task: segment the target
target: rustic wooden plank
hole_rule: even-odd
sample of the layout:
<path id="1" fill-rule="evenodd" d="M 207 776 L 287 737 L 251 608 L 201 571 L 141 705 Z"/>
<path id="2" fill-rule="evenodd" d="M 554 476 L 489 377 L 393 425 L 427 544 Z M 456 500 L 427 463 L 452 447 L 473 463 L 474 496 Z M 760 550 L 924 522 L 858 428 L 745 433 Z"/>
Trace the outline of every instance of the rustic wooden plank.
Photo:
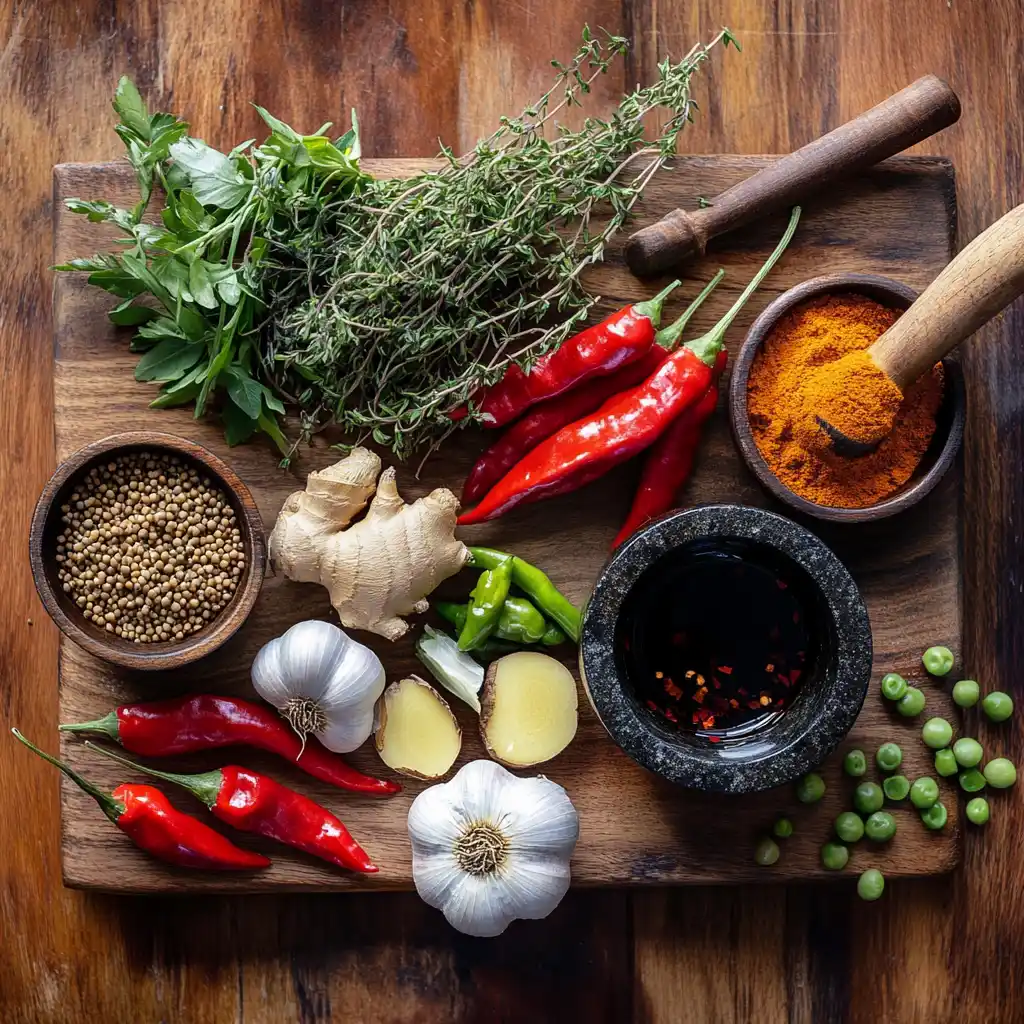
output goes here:
<path id="1" fill-rule="evenodd" d="M 577 885 L 725 882 L 763 877 L 749 855 L 766 806 L 794 807 L 789 791 L 729 800 L 730 814 L 722 815 L 720 798 L 682 792 L 641 770 L 613 745 L 585 702 L 577 740 L 544 771 L 567 788 L 581 814 L 581 837 L 572 868 Z M 306 472 L 334 460 L 325 437 L 286 474 L 261 443 L 227 450 L 216 423 L 195 423 L 188 408 L 155 414 L 146 408 L 153 389 L 133 381 L 125 339 L 101 317 L 109 301 L 78 277 L 60 277 L 55 286 L 56 346 L 55 406 L 58 453 L 64 457 L 85 442 L 145 422 L 199 440 L 233 465 L 249 486 L 268 525 Z M 892 274 L 918 285 L 948 259 L 953 201 L 951 169 L 940 161 L 895 161 L 840 191 L 827 209 L 812 206 L 791 250 L 730 338 L 734 350 L 742 338 L 742 328 L 776 293 L 818 272 L 839 267 Z M 298 787 L 340 811 L 382 869 L 379 876 L 351 878 L 305 857 L 274 850 L 274 866 L 257 877 L 195 876 L 154 864 L 88 809 L 88 799 L 71 785 L 64 788 L 64 874 L 68 885 L 109 888 L 113 863 L 120 891 L 408 888 L 411 868 L 405 823 L 409 803 L 424 784 L 410 781 L 401 795 L 384 803 L 353 799 L 285 770 Z M 875 627 L 877 670 L 912 672 L 918 652 L 907 639 L 923 633 L 959 646 L 955 473 L 934 499 L 902 520 L 855 531 L 814 527 L 842 553 L 862 586 Z M 187 689 L 249 694 L 248 668 L 258 647 L 301 618 L 329 614 L 325 591 L 271 577 L 245 627 L 223 650 L 186 670 L 154 677 L 115 670 L 64 641 L 61 664 L 61 718 L 71 721 L 95 717 L 116 703 Z M 576 601 L 584 600 L 625 508 L 633 466 L 581 494 L 538 506 L 465 533 L 542 564 Z M 646 195 L 639 217 L 641 224 L 701 195 L 714 195 L 764 163 L 759 158 L 684 157 Z M 714 323 L 766 254 L 778 225 L 772 224 L 719 243 L 711 259 L 687 268 L 685 295 L 673 299 L 665 317 L 673 316 L 720 262 L 729 275 L 700 318 L 697 330 Z M 716 424 L 687 500 L 767 503 L 735 453 L 722 416 Z M 955 829 L 938 838 L 909 831 L 897 846 L 859 857 L 894 874 L 945 872 L 957 858 Z M 473 430 L 455 438 L 427 463 L 418 481 L 403 467 L 399 486 L 412 498 L 438 485 L 458 486 L 485 439 Z M 104 196 L 128 203 L 133 181 L 125 165 L 58 167 L 56 196 Z M 56 203 L 56 260 L 94 251 L 105 234 Z M 611 310 L 635 298 L 637 286 L 616 250 L 587 280 Z M 767 876 L 779 879 L 821 874 L 816 835 L 802 828 L 780 865 Z M 872 751 L 892 731 L 894 720 L 875 694 L 849 740 Z M 93 777 L 112 782 L 122 771 L 65 736 L 63 754 Z M 416 669 L 411 637 L 394 645 L 373 641 L 392 679 Z M 812 814 L 824 822 L 846 804 L 835 761 L 826 768 L 832 792 Z M 459 764 L 484 754 L 470 710 L 459 708 L 465 741 Z M 409 173 L 410 164 L 386 161 L 366 164 L 374 174 Z M 352 760 L 368 772 L 380 765 L 366 746 Z M 280 765 L 246 753 L 246 763 L 282 774 Z M 914 749 L 907 770 L 925 771 L 925 753 Z M 938 578 L 921 601 L 923 567 Z M 223 763 L 223 754 L 194 760 L 197 767 Z"/>

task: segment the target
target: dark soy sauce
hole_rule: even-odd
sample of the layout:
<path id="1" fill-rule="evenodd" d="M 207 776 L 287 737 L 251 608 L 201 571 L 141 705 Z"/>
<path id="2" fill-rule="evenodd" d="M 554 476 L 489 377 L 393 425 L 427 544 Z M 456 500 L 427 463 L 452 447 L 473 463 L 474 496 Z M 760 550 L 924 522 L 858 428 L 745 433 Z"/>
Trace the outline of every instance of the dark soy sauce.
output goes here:
<path id="1" fill-rule="evenodd" d="M 745 737 L 778 719 L 797 697 L 802 686 L 814 672 L 822 637 L 821 600 L 803 570 L 772 549 L 749 542 L 723 540 L 692 545 L 671 553 L 644 573 L 625 600 L 617 628 L 617 653 L 637 699 L 665 728 L 692 732 L 712 742 Z"/>

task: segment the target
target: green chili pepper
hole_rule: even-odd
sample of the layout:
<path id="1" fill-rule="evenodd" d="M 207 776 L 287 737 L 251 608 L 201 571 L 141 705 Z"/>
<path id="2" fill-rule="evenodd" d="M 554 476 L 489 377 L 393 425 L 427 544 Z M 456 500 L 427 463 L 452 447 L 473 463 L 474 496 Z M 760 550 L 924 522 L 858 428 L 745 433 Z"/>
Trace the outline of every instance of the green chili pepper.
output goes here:
<path id="1" fill-rule="evenodd" d="M 497 639 L 528 645 L 539 643 L 554 645 L 565 640 L 564 634 L 555 626 L 549 624 L 542 614 L 528 599 L 510 596 L 505 601 L 492 636 Z M 457 631 L 461 633 L 467 619 L 468 605 L 449 602 L 435 602 L 434 606 L 440 615 L 455 626 Z"/>
<path id="2" fill-rule="evenodd" d="M 473 650 L 484 643 L 495 630 L 512 583 L 512 556 L 507 556 L 491 568 L 487 568 L 482 572 L 475 588 L 471 593 L 465 622 L 460 632 L 458 643 L 459 649 L 463 651 Z"/>
<path id="3" fill-rule="evenodd" d="M 516 586 L 528 595 L 542 612 L 560 627 L 575 642 L 579 642 L 580 628 L 580 612 L 555 586 L 543 571 L 519 558 L 497 550 L 479 547 L 470 547 L 471 565 L 483 569 L 493 569 L 505 559 L 512 558 L 512 579 Z"/>

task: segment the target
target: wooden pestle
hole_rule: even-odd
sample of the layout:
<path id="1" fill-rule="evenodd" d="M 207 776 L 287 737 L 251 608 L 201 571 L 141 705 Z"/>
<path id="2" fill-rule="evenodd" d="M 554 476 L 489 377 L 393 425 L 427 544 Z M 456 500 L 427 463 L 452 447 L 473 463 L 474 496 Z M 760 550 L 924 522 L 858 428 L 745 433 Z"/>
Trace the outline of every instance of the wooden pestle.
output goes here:
<path id="1" fill-rule="evenodd" d="M 718 196 L 708 207 L 695 211 L 674 210 L 655 224 L 639 230 L 628 239 L 625 261 L 637 276 L 653 276 L 691 256 L 702 256 L 710 239 L 774 211 L 803 201 L 809 193 L 840 177 L 865 168 L 898 153 L 956 122 L 960 115 L 960 100 L 947 83 L 932 75 L 927 75 L 845 124 L 800 149 L 777 160 Z"/>
<path id="2" fill-rule="evenodd" d="M 1011 210 L 968 244 L 940 273 L 909 308 L 868 350 L 875 364 L 903 390 L 1024 292 L 1024 208 L 1023 204 Z M 865 453 L 874 447 L 846 437 L 829 424 L 819 420 L 831 436 L 838 453 L 852 456 Z"/>

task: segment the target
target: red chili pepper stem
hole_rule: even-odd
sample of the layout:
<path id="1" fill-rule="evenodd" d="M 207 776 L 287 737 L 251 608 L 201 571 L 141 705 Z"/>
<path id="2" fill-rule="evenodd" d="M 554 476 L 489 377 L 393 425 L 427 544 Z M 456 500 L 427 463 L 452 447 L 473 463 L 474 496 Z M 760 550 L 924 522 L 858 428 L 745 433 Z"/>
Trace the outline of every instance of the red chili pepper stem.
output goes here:
<path id="1" fill-rule="evenodd" d="M 708 333 L 687 343 L 684 347 L 688 348 L 709 366 L 713 366 L 718 353 L 722 348 L 725 333 L 750 297 L 763 281 L 787 248 L 794 234 L 801 215 L 801 207 L 794 206 L 786 231 L 772 253 L 752 279 L 730 309 Z"/>
<path id="2" fill-rule="evenodd" d="M 712 279 L 693 300 L 677 320 L 657 333 L 655 340 L 656 344 L 666 349 L 674 349 L 695 313 L 725 276 L 725 270 L 720 268 Z"/>
<path id="3" fill-rule="evenodd" d="M 217 801 L 217 797 L 223 782 L 223 773 L 219 770 L 202 773 L 188 774 L 170 773 L 140 764 L 87 740 L 84 744 L 87 748 L 96 751 L 125 766 L 163 780 L 176 784 L 189 791 L 209 808 L 213 808 Z"/>
<path id="4" fill-rule="evenodd" d="M 665 300 L 671 292 L 681 285 L 681 281 L 677 279 L 668 285 L 660 292 L 650 299 L 634 304 L 633 309 L 636 314 L 647 317 L 655 327 L 659 326 Z"/>
<path id="5" fill-rule="evenodd" d="M 59 724 L 58 731 L 68 731 L 73 733 L 86 732 L 102 734 L 112 741 L 120 744 L 119 723 L 116 711 L 112 712 L 100 719 L 84 722 Z"/>
<path id="6" fill-rule="evenodd" d="M 23 744 L 43 759 L 56 767 L 66 776 L 94 799 L 109 819 L 117 825 L 118 820 L 126 811 L 125 805 L 115 800 L 111 794 L 100 789 L 85 779 L 64 762 L 55 758 L 34 745 L 16 728 L 12 728 L 13 735 Z"/>

